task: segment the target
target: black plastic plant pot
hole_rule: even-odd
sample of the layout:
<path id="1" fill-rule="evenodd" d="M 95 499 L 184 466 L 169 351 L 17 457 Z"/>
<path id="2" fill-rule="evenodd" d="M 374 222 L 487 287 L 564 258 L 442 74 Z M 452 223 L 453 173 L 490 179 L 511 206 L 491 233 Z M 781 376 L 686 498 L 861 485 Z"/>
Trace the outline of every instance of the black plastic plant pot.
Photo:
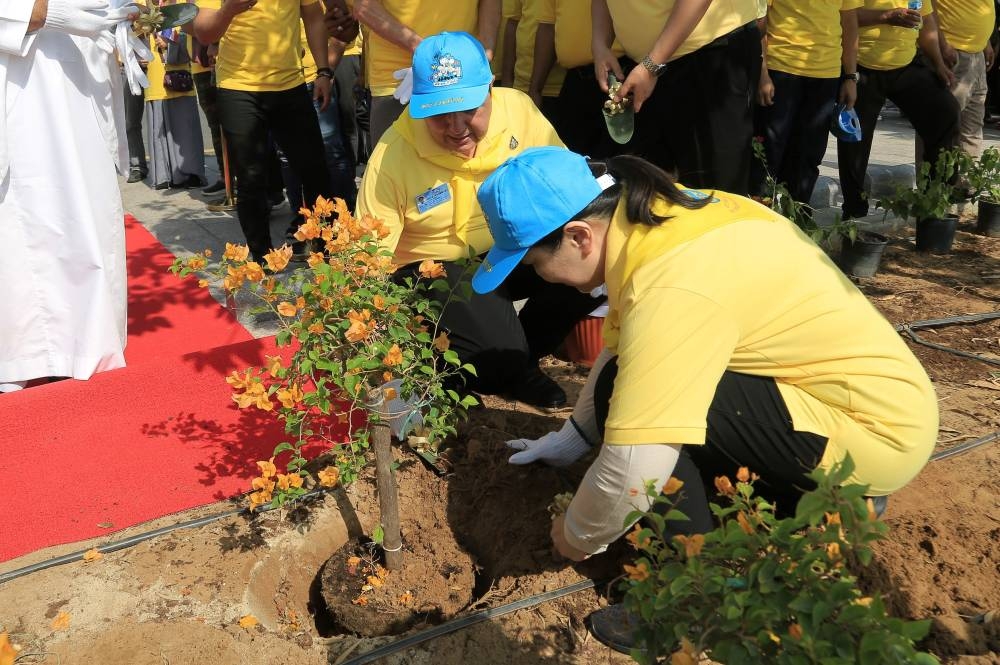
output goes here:
<path id="1" fill-rule="evenodd" d="M 978 211 L 977 232 L 988 237 L 996 238 L 1000 236 L 1000 203 L 981 199 L 978 205 Z"/>
<path id="2" fill-rule="evenodd" d="M 846 274 L 857 277 L 871 277 L 876 274 L 884 251 L 888 243 L 888 237 L 872 232 L 860 232 L 853 242 L 845 238 L 841 248 L 839 264 L 841 268 Z"/>
<path id="3" fill-rule="evenodd" d="M 916 224 L 916 248 L 919 251 L 940 254 L 950 253 L 958 223 L 958 215 L 951 214 L 941 219 L 930 219 L 918 220 Z"/>

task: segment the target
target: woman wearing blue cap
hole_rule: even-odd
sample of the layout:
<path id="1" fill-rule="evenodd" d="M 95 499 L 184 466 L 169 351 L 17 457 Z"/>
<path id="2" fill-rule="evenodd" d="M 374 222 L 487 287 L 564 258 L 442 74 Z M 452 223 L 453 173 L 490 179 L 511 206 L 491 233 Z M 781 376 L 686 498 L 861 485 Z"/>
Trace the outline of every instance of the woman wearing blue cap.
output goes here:
<path id="1" fill-rule="evenodd" d="M 396 276 L 419 278 L 419 266 L 425 261 L 443 262 L 449 280 L 456 283 L 464 271 L 457 261 L 485 253 L 493 243 L 475 194 L 479 186 L 502 162 L 531 146 L 562 145 L 555 131 L 525 94 L 512 89 L 492 88 L 493 76 L 483 45 L 465 32 L 446 32 L 423 39 L 413 55 L 413 93 L 407 111 L 386 131 L 372 153 L 360 187 L 357 212 L 381 219 L 391 233 L 382 241 L 394 254 L 394 261 L 401 266 Z M 538 407 L 559 407 L 566 403 L 565 391 L 538 368 L 538 359 L 550 353 L 577 321 L 598 306 L 595 300 L 572 289 L 544 282 L 529 269 L 521 269 L 500 292 L 460 299 L 448 298 L 441 322 L 461 360 L 474 366 L 478 376 L 468 377 L 470 390 L 505 394 Z M 529 299 L 519 313 L 514 310 L 513 300 Z M 435 291 L 444 303 L 448 294 Z"/>
<path id="2" fill-rule="evenodd" d="M 478 194 L 496 242 L 472 281 L 477 293 L 493 290 L 520 264 L 530 264 L 542 278 L 586 291 L 606 282 L 610 309 L 604 328 L 605 346 L 565 427 L 537 440 L 511 440 L 514 464 L 538 460 L 557 465 L 572 463 L 594 446 L 600 449 L 563 518 L 554 521 L 551 534 L 557 551 L 574 561 L 602 551 L 631 525 L 624 522 L 630 510 L 649 508 L 642 489 L 647 480 L 661 486 L 672 474 L 685 482 L 683 511 L 692 518 L 683 528 L 696 532 L 714 527 L 703 482 L 746 466 L 760 475 L 759 490 L 787 511 L 812 483 L 805 475 L 816 467 L 826 468 L 850 454 L 857 466 L 852 481 L 869 485 L 870 496 L 884 497 L 907 483 L 923 468 L 936 441 L 938 412 L 934 391 L 924 370 L 887 321 L 809 238 L 783 217 L 746 198 L 726 193 L 689 190 L 675 184 L 665 172 L 636 157 L 613 157 L 597 179 L 585 158 L 560 148 L 536 148 L 509 160 L 485 181 Z"/>

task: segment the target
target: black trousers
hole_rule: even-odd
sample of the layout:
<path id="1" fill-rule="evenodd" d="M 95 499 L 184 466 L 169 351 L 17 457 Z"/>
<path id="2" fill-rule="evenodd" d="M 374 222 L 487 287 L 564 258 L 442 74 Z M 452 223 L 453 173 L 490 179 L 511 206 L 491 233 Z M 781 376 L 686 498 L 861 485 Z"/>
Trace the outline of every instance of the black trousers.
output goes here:
<path id="1" fill-rule="evenodd" d="M 221 180 L 224 176 L 223 153 L 218 105 L 218 90 L 214 81 L 214 71 L 203 71 L 193 75 L 199 105 L 205 117 L 211 133 L 213 148 Z"/>
<path id="2" fill-rule="evenodd" d="M 864 182 L 871 151 L 873 137 L 879 113 L 887 98 L 894 102 L 909 120 L 924 143 L 923 160 L 935 165 L 939 151 L 956 146 L 959 127 L 959 109 L 957 101 L 932 70 L 918 59 L 904 67 L 883 71 L 859 67 L 860 78 L 855 109 L 858 114 L 863 134 L 862 142 L 854 143 L 838 141 L 838 158 L 840 181 L 844 198 L 843 211 L 845 218 L 862 217 L 868 213 L 868 202 L 864 196 Z"/>
<path id="3" fill-rule="evenodd" d="M 787 408 L 773 379 L 726 371 L 719 383 L 708 413 L 706 441 L 703 445 L 684 445 L 673 475 L 684 482 L 683 493 L 678 507 L 691 521 L 676 523 L 677 530 L 689 533 L 704 533 L 716 527 L 708 503 L 714 492 L 714 478 L 723 474 L 732 480 L 739 467 L 744 466 L 761 477 L 755 486 L 758 493 L 776 505 L 779 516 L 792 515 L 801 493 L 815 488 L 815 484 L 805 475 L 817 467 L 825 450 L 827 438 L 813 433 L 795 431 Z M 603 369 L 595 386 L 594 404 L 598 428 L 603 435 L 618 366 L 615 357 Z"/>
<path id="4" fill-rule="evenodd" d="M 315 110 L 305 84 L 288 90 L 261 92 L 219 89 L 218 98 L 221 125 L 230 150 L 236 157 L 237 183 L 237 209 L 240 223 L 252 255 L 258 260 L 274 248 L 269 227 L 271 205 L 267 192 L 281 186 L 279 166 L 276 182 L 270 182 L 274 177 L 273 151 L 270 145 L 271 136 L 280 147 L 302 182 L 306 203 L 311 206 L 319 195 L 331 197 L 331 184 L 325 158 L 323 142 Z"/>
<path id="5" fill-rule="evenodd" d="M 637 154 L 670 172 L 675 172 L 680 183 L 697 188 L 712 188 L 743 195 L 748 194 L 752 154 L 753 112 L 752 100 L 759 80 L 760 66 L 760 36 L 755 22 L 751 22 L 697 50 L 672 61 L 636 117 L 635 141 Z M 625 60 L 625 74 L 636 63 Z"/>
<path id="6" fill-rule="evenodd" d="M 586 65 L 567 70 L 559 98 L 562 108 L 567 110 L 560 116 L 560 124 L 555 127 L 560 137 L 571 151 L 596 159 L 606 159 L 614 155 L 637 152 L 636 137 L 624 145 L 614 142 L 608 133 L 602 112 L 603 104 L 609 98 L 601 90 L 597 83 L 593 65 Z"/>
<path id="7" fill-rule="evenodd" d="M 820 78 L 801 76 L 771 69 L 770 74 L 775 88 L 774 103 L 770 106 L 758 106 L 755 115 L 755 134 L 764 137 L 764 145 L 769 171 L 779 183 L 785 183 L 792 198 L 798 202 L 808 203 L 819 174 L 819 167 L 827 150 L 829 129 L 840 85 L 839 78 Z M 760 194 L 765 180 L 763 165 L 754 158 L 752 165 L 752 190 Z"/>
<path id="8" fill-rule="evenodd" d="M 132 94 L 127 82 L 123 77 L 123 85 L 125 105 L 125 115 L 126 135 L 129 157 L 129 166 L 138 168 L 143 172 L 147 171 L 147 163 L 146 152 L 143 139 L 142 122 L 144 111 L 144 96 L 141 92 L 137 95 Z"/>
<path id="9" fill-rule="evenodd" d="M 356 103 L 355 90 L 360 74 L 361 63 L 359 55 L 349 55 L 341 58 L 335 70 L 334 84 L 336 89 L 338 102 L 341 134 L 344 147 L 350 152 L 352 162 L 357 164 L 367 160 L 367 154 L 361 159 L 358 142 L 359 138 L 358 123 L 356 116 Z"/>
<path id="10" fill-rule="evenodd" d="M 452 299 L 442 312 L 441 327 L 448 332 L 452 348 L 463 362 L 475 366 L 477 377 L 465 376 L 469 389 L 488 394 L 501 394 L 509 392 L 537 365 L 539 359 L 553 352 L 577 322 L 596 308 L 605 298 L 594 298 L 567 286 L 549 283 L 541 279 L 530 266 L 519 265 L 498 289 L 486 294 L 473 293 L 469 299 Z M 444 265 L 449 283 L 454 285 L 463 279 L 462 265 L 446 261 Z M 418 262 L 400 268 L 393 277 L 401 283 L 408 277 L 419 281 Z M 449 294 L 429 289 L 427 295 L 443 304 Z M 513 303 L 527 297 L 527 302 L 520 312 L 516 312 Z M 470 272 L 464 275 L 465 281 L 472 277 Z"/>

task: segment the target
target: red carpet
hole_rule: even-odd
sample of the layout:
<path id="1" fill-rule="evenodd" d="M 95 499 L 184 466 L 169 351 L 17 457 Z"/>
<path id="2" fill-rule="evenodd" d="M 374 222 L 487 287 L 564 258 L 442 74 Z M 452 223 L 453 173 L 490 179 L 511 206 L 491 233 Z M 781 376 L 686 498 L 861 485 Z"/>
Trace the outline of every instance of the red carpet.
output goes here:
<path id="1" fill-rule="evenodd" d="M 224 379 L 233 369 L 263 364 L 265 355 L 275 355 L 273 339 L 255 340 L 192 279 L 181 281 L 164 271 L 172 256 L 133 219 L 128 224 L 130 281 L 128 367 L 96 375 L 88 381 L 66 380 L 4 395 L 0 400 L 0 448 L 3 452 L 5 476 L 4 498 L 0 505 L 0 562 L 41 548 L 99 536 L 175 512 L 225 499 L 248 490 L 249 480 L 256 475 L 255 461 L 268 458 L 275 444 L 284 438 L 281 426 L 261 411 L 237 410 Z"/>

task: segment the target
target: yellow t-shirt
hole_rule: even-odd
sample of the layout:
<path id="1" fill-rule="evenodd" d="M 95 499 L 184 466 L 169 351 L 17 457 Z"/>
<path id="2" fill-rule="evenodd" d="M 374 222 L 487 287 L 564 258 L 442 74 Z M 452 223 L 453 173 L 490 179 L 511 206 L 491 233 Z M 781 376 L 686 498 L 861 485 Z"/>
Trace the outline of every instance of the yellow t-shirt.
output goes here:
<path id="1" fill-rule="evenodd" d="M 767 68 L 801 76 L 819 78 L 838 78 L 841 71 L 842 41 L 841 12 L 855 9 L 863 5 L 863 0 L 768 0 L 767 25 Z"/>
<path id="2" fill-rule="evenodd" d="M 937 438 L 938 408 L 934 390 L 923 368 L 893 328 L 811 240 L 789 221 L 746 198 L 712 191 L 713 202 L 701 210 L 665 209 L 673 217 L 657 228 L 629 223 L 620 208 L 607 235 L 606 268 L 610 311 L 605 327 L 607 346 L 617 351 L 619 368 L 606 425 L 605 443 L 627 445 L 653 443 L 704 444 L 708 409 L 725 370 L 775 379 L 796 430 L 816 433 L 829 438 L 821 466 L 826 469 L 849 452 L 857 466 L 853 481 L 870 485 L 874 496 L 889 493 L 907 483 L 925 465 Z"/>
<path id="3" fill-rule="evenodd" d="M 629 57 L 638 62 L 648 54 L 665 26 L 675 4 L 674 0 L 608 0 L 607 4 L 611 14 L 615 34 Z M 692 52 L 716 39 L 757 18 L 757 4 L 749 0 L 713 0 L 705 15 L 689 36 L 672 55 L 671 60 Z"/>
<path id="4" fill-rule="evenodd" d="M 369 214 L 385 222 L 391 233 L 383 242 L 394 254 L 395 263 L 405 265 L 426 259 L 453 260 L 467 257 L 469 246 L 478 254 L 492 247 L 493 241 L 475 194 L 481 184 L 502 162 L 529 147 L 563 145 L 552 127 L 526 95 L 510 88 L 494 88 L 492 92 L 492 110 L 487 133 L 479 143 L 475 157 L 466 159 L 446 151 L 431 139 L 424 120 L 414 120 L 405 112 L 382 137 L 373 151 L 361 182 L 357 206 L 359 215 Z"/>
<path id="5" fill-rule="evenodd" d="M 516 39 L 516 55 L 514 87 L 528 93 L 534 64 L 535 38 L 539 22 L 554 24 L 555 18 L 554 0 L 516 0 L 519 11 Z M 558 97 L 565 75 L 565 70 L 556 62 L 549 73 L 542 90 L 542 95 L 546 97 Z M 542 21 L 543 16 L 546 20 Z"/>
<path id="6" fill-rule="evenodd" d="M 248 91 L 278 91 L 287 90 L 304 83 L 299 52 L 293 45 L 299 44 L 301 18 L 300 7 L 314 4 L 318 0 L 260 0 L 252 9 L 235 17 L 220 41 L 215 68 L 218 88 Z M 221 6 L 221 0 L 196 0 L 199 7 L 218 10 Z"/>
<path id="7" fill-rule="evenodd" d="M 944 32 L 949 44 L 959 50 L 969 53 L 976 53 L 984 50 L 995 26 L 995 8 L 993 0 L 936 0 L 935 5 L 940 29 Z"/>
<path id="8" fill-rule="evenodd" d="M 445 31 L 464 31 L 474 35 L 477 31 L 478 0 L 382 0 L 383 8 L 400 23 L 410 28 L 423 38 Z M 373 96 L 387 96 L 394 92 L 399 82 L 393 78 L 393 71 L 412 66 L 412 53 L 388 41 L 369 29 L 365 44 L 367 81 Z"/>
<path id="9" fill-rule="evenodd" d="M 359 30 L 358 35 L 345 50 L 343 54 L 344 56 L 357 55 L 361 55 L 363 51 L 363 31 Z"/>
<path id="10" fill-rule="evenodd" d="M 166 56 L 166 51 L 161 55 L 156 47 L 154 38 L 150 36 L 148 40 L 148 44 L 153 55 L 147 66 L 147 76 L 149 80 L 149 86 L 144 89 L 144 100 L 148 102 L 166 100 L 182 97 L 196 96 L 196 91 L 179 92 L 168 90 L 163 85 L 164 74 L 168 71 L 191 71 L 191 62 L 177 65 L 165 65 L 163 60 Z M 190 51 L 191 38 L 183 33 L 178 33 L 185 46 Z"/>
<path id="11" fill-rule="evenodd" d="M 315 81 L 317 73 L 317 66 L 308 45 L 307 37 L 304 23 L 300 23 L 300 52 L 301 66 L 304 79 L 307 84 Z"/>
<path id="12" fill-rule="evenodd" d="M 569 69 L 594 63 L 591 47 L 592 27 L 592 18 L 590 8 L 590 0 L 553 0 L 554 11 L 540 16 L 540 23 L 555 23 L 555 46 L 558 63 L 563 67 Z M 611 48 L 618 57 L 624 55 L 624 51 L 616 39 Z"/>
<path id="13" fill-rule="evenodd" d="M 909 64 L 916 55 L 918 30 L 902 27 L 892 26 L 883 23 L 859 28 L 859 48 L 858 61 L 861 66 L 876 70 L 888 70 L 900 68 Z M 877 9 L 883 11 L 896 8 L 907 8 L 908 0 L 864 0 L 864 9 Z M 921 15 L 926 16 L 933 12 L 932 0 L 923 0 Z"/>

